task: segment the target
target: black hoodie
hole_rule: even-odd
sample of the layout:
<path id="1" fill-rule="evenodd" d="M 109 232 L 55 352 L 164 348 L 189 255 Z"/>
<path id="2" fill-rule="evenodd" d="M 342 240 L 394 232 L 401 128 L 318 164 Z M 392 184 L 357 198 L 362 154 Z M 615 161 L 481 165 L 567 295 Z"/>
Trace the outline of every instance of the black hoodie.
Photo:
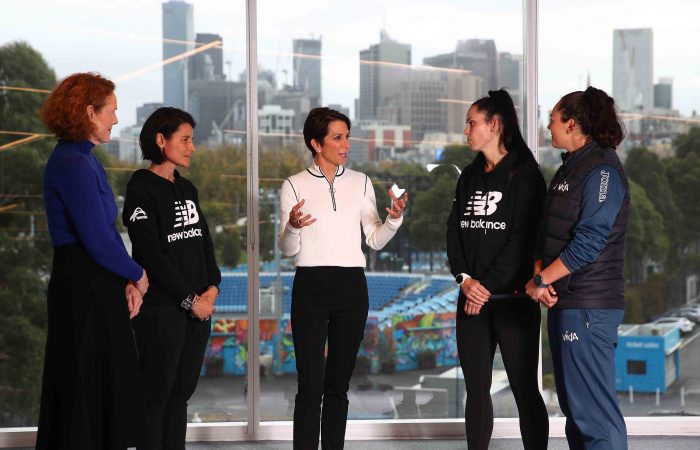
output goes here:
<path id="1" fill-rule="evenodd" d="M 171 182 L 148 170 L 142 169 L 136 171 L 128 182 L 122 219 L 131 239 L 133 258 L 146 270 L 149 281 L 149 288 L 143 302 L 155 304 L 179 304 L 191 293 L 201 294 L 210 286 L 219 286 L 221 275 L 216 263 L 213 246 L 208 227 L 198 202 L 198 192 L 192 183 L 174 171 L 175 182 Z"/>
<path id="2" fill-rule="evenodd" d="M 533 255 L 541 213 L 546 195 L 546 185 L 538 164 L 531 158 L 516 151 L 508 153 L 490 174 L 485 172 L 485 159 L 482 153 L 478 154 L 473 162 L 465 168 L 459 179 L 452 208 L 447 224 L 447 253 L 453 276 L 464 272 L 477 280 L 494 295 L 507 295 L 524 291 L 524 286 L 533 274 Z"/>

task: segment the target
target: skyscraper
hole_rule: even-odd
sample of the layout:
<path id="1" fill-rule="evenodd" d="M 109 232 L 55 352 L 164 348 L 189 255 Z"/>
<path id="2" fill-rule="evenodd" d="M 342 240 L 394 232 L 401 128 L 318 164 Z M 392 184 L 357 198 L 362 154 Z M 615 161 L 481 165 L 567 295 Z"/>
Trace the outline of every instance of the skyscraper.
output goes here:
<path id="1" fill-rule="evenodd" d="M 623 112 L 650 112 L 654 105 L 653 62 L 653 31 L 649 28 L 643 29 L 621 29 L 613 30 L 613 97 L 619 110 Z"/>
<path id="2" fill-rule="evenodd" d="M 522 91 L 522 55 L 512 54 L 508 52 L 499 53 L 499 61 L 498 68 L 499 72 L 498 83 L 498 87 L 504 87 L 510 94 L 517 108 L 520 104 Z"/>
<path id="3" fill-rule="evenodd" d="M 673 82 L 673 78 L 660 78 L 658 83 L 654 85 L 654 107 L 664 109 L 671 110 L 673 107 L 672 100 Z"/>
<path id="4" fill-rule="evenodd" d="M 194 49 L 194 38 L 193 5 L 180 1 L 172 0 L 162 5 L 163 34 L 163 56 L 164 60 Z M 163 67 L 163 95 L 164 105 L 183 109 L 187 109 L 188 75 L 188 59 L 186 58 L 168 64 Z"/>
<path id="5" fill-rule="evenodd" d="M 316 107 L 321 105 L 322 94 L 321 73 L 321 55 L 322 43 L 321 39 L 293 39 L 293 74 L 294 80 L 293 84 L 294 88 L 302 90 L 310 99 L 311 107 Z"/>
<path id="6" fill-rule="evenodd" d="M 223 66 L 223 37 L 217 34 L 207 33 L 196 33 L 196 44 L 200 46 L 217 41 L 221 42 L 222 44 L 216 47 L 210 48 L 200 53 L 196 54 L 193 58 L 188 58 L 191 62 L 190 71 L 189 75 L 191 80 L 224 80 Z"/>
<path id="7" fill-rule="evenodd" d="M 484 92 L 479 95 L 486 94 L 486 91 L 499 88 L 498 56 L 494 40 L 474 39 L 458 41 L 455 51 L 450 53 L 424 58 L 423 64 L 431 66 L 445 68 L 453 68 L 470 70 L 472 74 L 481 77 L 484 81 L 483 86 Z"/>
<path id="8" fill-rule="evenodd" d="M 358 118 L 364 120 L 372 120 L 378 118 L 378 109 L 390 102 L 398 91 L 400 83 L 408 78 L 410 71 L 411 57 L 411 46 L 391 39 L 383 29 L 380 33 L 380 42 L 360 52 L 360 88 L 359 107 L 356 113 Z M 394 65 L 380 63 L 396 63 Z"/>

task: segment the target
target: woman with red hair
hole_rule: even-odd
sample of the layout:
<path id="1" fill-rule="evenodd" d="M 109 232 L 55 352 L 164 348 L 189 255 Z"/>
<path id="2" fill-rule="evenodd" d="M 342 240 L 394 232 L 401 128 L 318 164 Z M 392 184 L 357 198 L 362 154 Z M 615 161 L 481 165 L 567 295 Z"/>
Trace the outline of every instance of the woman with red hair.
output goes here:
<path id="1" fill-rule="evenodd" d="M 59 140 L 47 163 L 44 175 L 44 197 L 48 226 L 54 251 L 52 270 L 48 290 L 48 329 L 37 443 L 36 449 L 123 449 L 144 444 L 147 436 L 144 403 L 142 397 L 136 349 L 129 320 L 138 314 L 148 283 L 145 270 L 130 258 L 115 226 L 118 210 L 103 167 L 91 152 L 94 146 L 109 142 L 112 126 L 117 123 L 114 84 L 98 74 L 78 73 L 65 78 L 51 93 L 41 111 L 43 121 Z"/>

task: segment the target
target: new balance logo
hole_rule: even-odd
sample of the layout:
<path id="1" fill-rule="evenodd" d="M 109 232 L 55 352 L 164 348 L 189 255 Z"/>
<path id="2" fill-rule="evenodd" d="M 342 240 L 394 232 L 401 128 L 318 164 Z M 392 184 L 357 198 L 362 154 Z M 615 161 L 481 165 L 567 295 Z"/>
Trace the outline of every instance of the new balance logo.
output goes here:
<path id="1" fill-rule="evenodd" d="M 561 192 L 568 192 L 569 188 L 568 182 L 564 181 L 564 182 L 556 184 L 553 188 L 553 190 L 557 190 Z"/>
<path id="2" fill-rule="evenodd" d="M 578 341 L 579 339 L 576 333 L 574 332 L 565 331 L 562 335 L 562 341 L 570 341 L 568 342 Z"/>
<path id="3" fill-rule="evenodd" d="M 190 200 L 186 200 L 184 205 L 179 201 L 175 201 L 175 228 L 185 226 L 197 224 L 199 220 L 199 216 L 195 206 L 194 202 Z"/>
<path id="4" fill-rule="evenodd" d="M 130 220 L 131 222 L 135 222 L 138 220 L 143 220 L 148 218 L 146 213 L 145 212 L 141 207 L 136 207 L 138 208 L 135 208 L 131 216 L 130 215 Z"/>
<path id="5" fill-rule="evenodd" d="M 493 214 L 497 209 L 497 204 L 502 198 L 502 193 L 497 191 L 488 191 L 486 194 L 482 195 L 482 191 L 476 191 L 475 193 L 468 202 L 466 207 L 465 216 L 471 215 L 480 216 Z"/>

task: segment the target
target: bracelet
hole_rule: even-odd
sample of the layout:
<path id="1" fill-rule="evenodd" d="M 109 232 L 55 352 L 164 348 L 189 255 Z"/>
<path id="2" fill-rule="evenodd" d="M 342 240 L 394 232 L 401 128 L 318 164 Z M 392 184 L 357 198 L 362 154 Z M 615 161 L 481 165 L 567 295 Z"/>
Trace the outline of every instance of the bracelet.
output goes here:
<path id="1" fill-rule="evenodd" d="M 191 293 L 181 302 L 180 306 L 184 309 L 190 311 L 194 305 L 195 306 L 198 302 L 198 301 L 195 293 Z"/>

